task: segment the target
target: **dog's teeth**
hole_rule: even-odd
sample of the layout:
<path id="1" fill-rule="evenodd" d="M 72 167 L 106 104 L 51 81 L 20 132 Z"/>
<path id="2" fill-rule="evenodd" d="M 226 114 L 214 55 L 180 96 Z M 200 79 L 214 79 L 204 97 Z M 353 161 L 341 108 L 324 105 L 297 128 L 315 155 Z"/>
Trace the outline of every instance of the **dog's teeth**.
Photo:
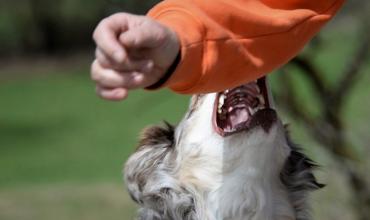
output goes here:
<path id="1" fill-rule="evenodd" d="M 218 107 L 218 111 L 221 111 L 223 105 L 221 104 L 219 104 Z"/>
<path id="2" fill-rule="evenodd" d="M 253 108 L 249 107 L 248 108 L 250 113 L 252 116 L 255 112 L 255 110 Z"/>
<path id="3" fill-rule="evenodd" d="M 224 114 L 223 113 L 223 110 L 222 105 L 219 105 L 217 110 L 220 115 Z"/>
<path id="4" fill-rule="evenodd" d="M 224 104 L 225 99 L 225 95 L 223 94 L 221 94 L 218 101 L 219 101 L 218 104 L 218 113 L 221 114 L 222 112 L 222 107 Z"/>
<path id="5" fill-rule="evenodd" d="M 221 107 L 224 103 L 225 99 L 225 95 L 223 93 L 221 96 L 220 94 L 219 101 L 219 107 L 221 104 Z"/>

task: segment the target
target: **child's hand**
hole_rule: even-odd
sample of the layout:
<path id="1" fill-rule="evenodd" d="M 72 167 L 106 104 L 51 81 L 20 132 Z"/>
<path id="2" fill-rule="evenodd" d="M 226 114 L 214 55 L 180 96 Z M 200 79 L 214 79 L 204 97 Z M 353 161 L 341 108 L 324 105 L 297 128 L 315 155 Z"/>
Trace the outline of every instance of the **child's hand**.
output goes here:
<path id="1" fill-rule="evenodd" d="M 124 13 L 118 13 L 107 18 L 101 21 L 95 30 L 93 37 L 97 45 L 96 54 L 96 58 L 91 67 L 91 77 L 96 82 L 98 95 L 109 100 L 121 100 L 127 97 L 129 89 L 143 88 L 151 85 L 155 83 L 163 76 L 174 61 L 179 51 L 179 41 L 176 35 L 173 31 L 157 22 L 145 16 L 140 16 Z"/>

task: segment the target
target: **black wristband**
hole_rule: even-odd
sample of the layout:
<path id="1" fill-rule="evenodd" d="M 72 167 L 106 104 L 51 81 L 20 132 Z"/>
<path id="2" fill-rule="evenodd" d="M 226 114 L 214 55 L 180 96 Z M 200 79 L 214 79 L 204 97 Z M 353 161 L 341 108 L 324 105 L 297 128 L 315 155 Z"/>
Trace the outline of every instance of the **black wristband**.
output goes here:
<path id="1" fill-rule="evenodd" d="M 155 83 L 150 86 L 146 87 L 146 89 L 152 90 L 157 89 L 167 82 L 167 81 L 171 76 L 172 74 L 176 69 L 181 60 L 181 51 L 179 51 L 174 61 L 163 76 L 162 78 L 161 78 Z"/>

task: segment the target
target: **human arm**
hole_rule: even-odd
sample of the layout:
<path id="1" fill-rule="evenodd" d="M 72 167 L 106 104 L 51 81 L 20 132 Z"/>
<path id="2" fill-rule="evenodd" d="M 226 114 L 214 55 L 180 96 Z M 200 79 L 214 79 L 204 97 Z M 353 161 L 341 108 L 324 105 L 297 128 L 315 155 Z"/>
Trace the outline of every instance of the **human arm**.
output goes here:
<path id="1" fill-rule="evenodd" d="M 335 14 L 345 0 L 284 0 L 165 0 L 150 11 L 147 17 L 141 16 L 128 16 L 124 13 L 112 16 L 98 26 L 94 34 L 97 45 L 97 58 L 92 67 L 92 78 L 97 82 L 99 94 L 104 98 L 115 100 L 124 99 L 129 89 L 148 87 L 154 84 L 158 87 L 168 87 L 176 92 L 189 94 L 219 91 L 259 78 L 286 63 L 300 51 L 304 46 Z M 139 64 L 129 57 L 135 52 L 121 37 L 128 33 L 132 38 L 141 37 L 146 42 L 152 42 L 151 52 L 138 55 Z M 172 74 L 168 69 L 174 61 L 181 46 L 181 52 L 179 61 Z M 118 62 L 114 60 L 115 55 L 113 51 L 119 49 L 125 53 Z M 171 46 L 163 47 L 156 44 L 158 40 L 157 36 L 163 36 L 162 40 Z M 135 44 L 132 48 L 137 49 L 148 46 L 144 44 Z M 142 20 L 145 25 L 135 25 L 137 19 Z M 164 62 L 159 63 L 153 59 L 158 57 Z M 157 84 L 158 80 L 164 84 Z M 151 68 L 159 65 L 160 68 Z M 106 33 L 111 33 L 108 38 Z"/>
<path id="2" fill-rule="evenodd" d="M 117 13 L 101 21 L 94 32 L 93 37 L 97 45 L 95 59 L 91 67 L 91 77 L 96 83 L 96 90 L 98 95 L 105 99 L 116 101 L 124 99 L 128 96 L 129 90 L 147 87 L 157 84 L 164 79 L 163 75 L 171 75 L 167 73 L 172 64 L 172 70 L 175 67 L 174 62 L 179 53 L 179 42 L 177 36 L 172 30 L 148 17 L 124 13 Z"/>
<path id="3" fill-rule="evenodd" d="M 181 44 L 181 60 L 175 71 L 169 79 L 163 86 L 168 87 L 179 93 L 199 93 L 219 91 L 239 85 L 256 79 L 287 63 L 290 59 L 297 55 L 304 46 L 336 13 L 345 0 L 227 0 L 166 0 L 156 6 L 149 12 L 149 16 L 175 31 L 179 37 Z"/>

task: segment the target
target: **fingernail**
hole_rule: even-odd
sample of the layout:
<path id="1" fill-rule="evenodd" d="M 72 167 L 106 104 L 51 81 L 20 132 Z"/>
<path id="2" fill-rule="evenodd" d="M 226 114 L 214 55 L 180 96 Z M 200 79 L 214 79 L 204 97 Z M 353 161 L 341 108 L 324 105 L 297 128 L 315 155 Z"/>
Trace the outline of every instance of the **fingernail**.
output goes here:
<path id="1" fill-rule="evenodd" d="M 123 96 L 124 92 L 122 89 L 117 89 L 114 93 L 114 94 L 117 98 L 117 95 L 119 97 Z"/>
<path id="2" fill-rule="evenodd" d="M 116 51 L 115 53 L 114 51 L 113 58 L 116 62 L 122 62 L 124 57 L 124 54 L 120 51 Z"/>
<path id="3" fill-rule="evenodd" d="M 152 62 L 151 60 L 147 62 L 142 69 L 143 72 L 147 73 L 151 72 L 154 66 L 153 60 Z"/>
<path id="4" fill-rule="evenodd" d="M 126 92 L 126 90 L 122 88 L 120 89 L 116 89 L 118 90 L 114 91 L 113 95 L 115 99 L 120 100 L 124 99 L 127 95 Z"/>

